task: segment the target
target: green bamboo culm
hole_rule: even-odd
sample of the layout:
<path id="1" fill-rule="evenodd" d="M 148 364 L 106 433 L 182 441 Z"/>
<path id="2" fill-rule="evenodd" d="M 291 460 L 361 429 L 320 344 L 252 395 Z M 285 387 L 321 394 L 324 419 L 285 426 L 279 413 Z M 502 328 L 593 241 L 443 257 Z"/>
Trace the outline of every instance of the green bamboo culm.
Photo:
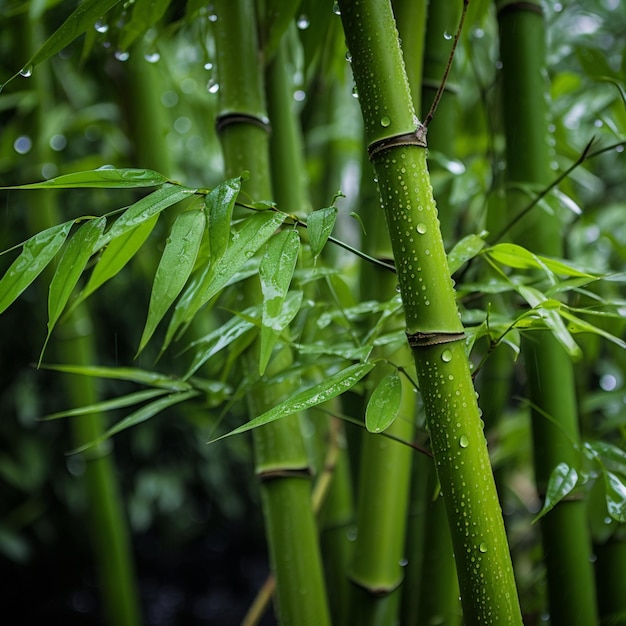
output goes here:
<path id="1" fill-rule="evenodd" d="M 502 90 L 507 163 L 506 176 L 509 217 L 514 218 L 529 202 L 527 189 L 538 190 L 550 182 L 550 150 L 548 142 L 547 94 L 545 47 L 545 22 L 539 2 L 502 3 L 497 4 L 502 67 Z M 522 347 L 528 381 L 528 394 L 532 403 L 532 422 L 535 478 L 539 494 L 544 497 L 551 473 L 559 463 L 567 463 L 570 467 L 579 468 L 580 457 L 577 448 L 580 441 L 572 360 L 549 330 L 539 330 L 523 338 Z M 597 623 L 595 589 L 590 550 L 591 545 L 586 516 L 586 503 L 577 496 L 560 501 L 540 522 L 545 553 L 550 617 L 554 626 Z M 538 207 L 519 222 L 511 235 L 513 240 L 538 254 L 563 257 L 562 227 L 558 218 Z"/>
<path id="2" fill-rule="evenodd" d="M 399 284 L 405 310 L 407 335 L 413 351 L 420 389 L 424 402 L 432 446 L 450 525 L 457 566 L 465 623 L 470 626 L 476 624 L 521 625 L 522 621 L 505 531 L 490 464 L 465 348 L 464 336 L 449 272 L 426 162 L 425 142 L 414 110 L 390 3 L 377 0 L 354 2 L 343 0 L 339 4 L 364 120 L 369 152 L 378 179 L 382 205 L 390 233 Z"/>
<path id="3" fill-rule="evenodd" d="M 311 506 L 311 481 L 307 455 L 299 428 L 299 417 L 295 415 L 254 430 L 256 472 L 261 482 L 261 490 L 271 564 L 276 577 L 277 610 L 281 625 L 324 626 L 330 623 L 317 538 L 317 530 Z M 219 0 L 215 5 L 216 22 L 215 29 L 219 85 L 219 114 L 217 120 L 218 135 L 222 144 L 227 177 L 238 176 L 245 170 L 250 170 L 250 176 L 245 189 L 254 199 L 270 199 L 271 192 L 268 132 L 269 128 L 263 83 L 264 70 L 258 45 L 255 5 L 251 0 Z M 251 416 L 258 415 L 283 401 L 291 392 L 289 380 L 272 385 L 260 380 L 247 396 Z M 283 347 L 275 355 L 267 370 L 268 377 L 291 364 L 291 355 L 288 347 Z M 249 281 L 246 285 L 248 300 L 258 302 L 261 296 L 258 283 Z M 258 354 L 250 350 L 248 373 L 251 377 L 258 368 Z"/>
<path id="4" fill-rule="evenodd" d="M 93 562 L 99 585 L 99 593 L 104 623 L 110 626 L 138 626 L 142 622 L 130 533 L 118 482 L 112 443 L 108 440 L 82 455 L 85 469 L 81 479 L 85 499 L 88 505 L 84 520 L 91 544 Z M 69 315 L 59 327 L 48 349 L 60 363 L 91 364 L 96 360 L 95 336 L 87 305 L 83 303 Z M 32 77 L 37 104 L 32 121 L 32 135 L 37 138 L 32 156 L 39 166 L 44 163 L 54 163 L 57 157 L 45 140 L 45 120 L 53 106 L 50 70 L 48 64 L 42 64 Z M 33 210 L 27 212 L 29 226 L 36 233 L 62 222 L 56 194 L 31 192 L 33 196 Z M 71 405 L 78 406 L 92 405 L 100 401 L 97 381 L 92 378 L 63 377 L 62 390 Z M 71 420 L 70 429 L 74 446 L 78 447 L 101 438 L 106 429 L 104 414 L 92 413 Z M 42 12 L 47 7 L 36 3 L 31 5 L 25 25 L 25 44 L 33 52 L 45 41 Z"/>

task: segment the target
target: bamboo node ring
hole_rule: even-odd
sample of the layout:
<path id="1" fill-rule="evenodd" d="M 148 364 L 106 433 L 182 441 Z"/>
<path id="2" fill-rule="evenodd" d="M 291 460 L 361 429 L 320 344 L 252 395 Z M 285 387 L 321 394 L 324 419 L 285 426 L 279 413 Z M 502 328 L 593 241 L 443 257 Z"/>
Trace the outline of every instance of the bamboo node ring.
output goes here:
<path id="1" fill-rule="evenodd" d="M 456 342 L 465 340 L 466 336 L 464 332 L 435 332 L 429 333 L 417 332 L 415 333 L 407 334 L 408 341 L 411 348 L 420 348 Z"/>
<path id="2" fill-rule="evenodd" d="M 408 133 L 404 133 L 381 139 L 371 143 L 368 147 L 368 155 L 370 160 L 373 160 L 374 156 L 390 148 L 401 146 L 416 146 L 426 148 L 427 144 L 426 139 L 427 129 L 424 125 L 420 123 L 415 130 Z"/>

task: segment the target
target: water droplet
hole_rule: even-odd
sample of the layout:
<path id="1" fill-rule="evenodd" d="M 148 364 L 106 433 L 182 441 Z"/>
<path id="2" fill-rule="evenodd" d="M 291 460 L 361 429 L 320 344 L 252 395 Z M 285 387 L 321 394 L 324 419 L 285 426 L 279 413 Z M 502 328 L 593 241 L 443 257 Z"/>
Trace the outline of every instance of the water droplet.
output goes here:
<path id="1" fill-rule="evenodd" d="M 400 558 L 399 565 L 402 567 L 406 567 L 404 566 L 408 565 L 408 561 L 406 558 L 402 558 L 401 560 Z"/>
<path id="2" fill-rule="evenodd" d="M 160 59 L 160 53 L 156 52 L 148 53 L 147 52 L 144 56 L 145 60 L 149 63 L 157 63 Z"/>
<path id="3" fill-rule="evenodd" d="M 350 63 L 352 62 L 352 56 L 350 52 L 351 51 L 347 51 L 345 55 L 345 59 Z"/>
<path id="4" fill-rule="evenodd" d="M 353 97 L 358 99 L 359 97 L 356 85 L 354 85 L 352 89 L 352 95 Z"/>
<path id="5" fill-rule="evenodd" d="M 483 542 L 479 544 L 479 551 L 482 553 L 486 553 L 488 549 L 487 543 Z"/>
<path id="6" fill-rule="evenodd" d="M 214 65 L 210 62 L 206 62 L 203 66 L 204 69 L 208 71 L 212 70 L 213 66 Z"/>
<path id="7" fill-rule="evenodd" d="M 293 96 L 294 100 L 298 101 L 299 102 L 304 101 L 306 97 L 306 92 L 300 89 L 294 92 Z"/>
<path id="8" fill-rule="evenodd" d="M 19 74 L 23 77 L 27 78 L 31 76 L 33 72 L 33 64 L 29 64 L 25 66 L 19 71 Z"/>
<path id="9" fill-rule="evenodd" d="M 332 9 L 334 14 L 336 15 L 340 15 L 341 13 L 340 8 L 338 2 L 335 2 Z"/>
<path id="10" fill-rule="evenodd" d="M 416 231 L 420 234 L 425 234 L 427 230 L 426 224 L 420 223 L 416 226 Z"/>
<path id="11" fill-rule="evenodd" d="M 98 20 L 95 24 L 94 26 L 95 30 L 99 33 L 105 33 L 108 31 L 109 27 L 107 23 L 106 23 L 102 20 Z"/>
<path id="12" fill-rule="evenodd" d="M 218 20 L 218 16 L 214 13 L 210 13 L 208 16 L 208 20 L 213 23 L 214 23 Z"/>
<path id="13" fill-rule="evenodd" d="M 452 35 L 446 31 L 444 31 L 443 37 L 447 40 L 451 40 L 453 37 L 453 35 Z"/>
<path id="14" fill-rule="evenodd" d="M 114 57 L 119 61 L 124 62 L 128 60 L 130 55 L 128 51 L 123 51 L 119 50 L 114 53 Z"/>
<path id="15" fill-rule="evenodd" d="M 207 85 L 207 89 L 209 93 L 216 94 L 219 90 L 219 85 L 216 80 L 212 78 L 208 81 Z"/>
<path id="16" fill-rule="evenodd" d="M 467 436 L 466 435 L 462 435 L 459 439 L 459 444 L 461 448 L 467 448 L 469 444 L 469 440 Z"/>
<path id="17" fill-rule="evenodd" d="M 298 17 L 298 18 L 296 22 L 298 29 L 302 30 L 306 30 L 310 25 L 310 21 L 308 17 L 303 14 Z"/>
<path id="18" fill-rule="evenodd" d="M 389 127 L 391 123 L 391 121 L 389 117 L 387 116 L 385 116 L 381 118 L 380 122 L 382 127 Z"/>
<path id="19" fill-rule="evenodd" d="M 447 363 L 451 361 L 452 359 L 452 352 L 448 349 L 447 349 L 442 352 L 441 357 L 442 361 L 443 361 Z"/>

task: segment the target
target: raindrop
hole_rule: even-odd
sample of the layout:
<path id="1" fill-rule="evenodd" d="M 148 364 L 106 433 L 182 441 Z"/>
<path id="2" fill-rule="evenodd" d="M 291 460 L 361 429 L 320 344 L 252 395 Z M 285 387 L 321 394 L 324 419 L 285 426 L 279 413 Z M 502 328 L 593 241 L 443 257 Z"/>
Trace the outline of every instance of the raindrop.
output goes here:
<path id="1" fill-rule="evenodd" d="M 484 542 L 482 542 L 479 546 L 479 550 L 482 554 L 483 553 L 487 552 L 488 548 L 487 544 Z"/>
<path id="2" fill-rule="evenodd" d="M 305 91 L 301 90 L 296 90 L 293 95 L 294 99 L 299 102 L 304 101 L 306 97 L 306 95 Z"/>
<path id="3" fill-rule="evenodd" d="M 17 138 L 14 142 L 13 146 L 15 151 L 19 154 L 26 154 L 31 150 L 32 146 L 32 141 L 29 136 L 22 135 Z"/>
<path id="4" fill-rule="evenodd" d="M 385 116 L 380 119 L 381 126 L 385 127 L 385 128 L 390 126 L 391 122 L 390 118 L 387 116 Z"/>
<path id="5" fill-rule="evenodd" d="M 351 63 L 352 61 L 352 56 L 350 52 L 351 51 L 346 51 L 345 58 L 347 62 Z"/>
<path id="6" fill-rule="evenodd" d="M 208 16 L 208 20 L 213 23 L 214 23 L 218 20 L 218 16 L 214 13 L 210 13 Z"/>
<path id="7" fill-rule="evenodd" d="M 31 76 L 33 71 L 33 64 L 29 64 L 25 66 L 19 71 L 19 74 L 23 77 L 27 78 Z"/>
<path id="8" fill-rule="evenodd" d="M 153 64 L 153 63 L 157 63 L 160 59 L 160 53 L 159 53 L 155 51 L 155 52 L 145 54 L 144 57 L 147 62 Z"/>
<path id="9" fill-rule="evenodd" d="M 359 97 L 358 91 L 356 85 L 354 85 L 352 89 L 352 95 L 353 97 L 358 99 Z"/>
<path id="10" fill-rule="evenodd" d="M 469 440 L 467 436 L 466 435 L 462 435 L 459 439 L 459 444 L 461 448 L 467 448 L 469 444 Z"/>
<path id="11" fill-rule="evenodd" d="M 402 558 L 401 560 L 400 558 L 399 564 L 401 567 L 405 567 L 408 563 L 408 560 L 406 558 Z"/>
<path id="12" fill-rule="evenodd" d="M 214 65 L 210 62 L 208 62 L 204 64 L 203 68 L 208 71 L 212 70 L 213 66 Z"/>
<path id="13" fill-rule="evenodd" d="M 443 37 L 447 40 L 451 40 L 453 37 L 454 36 L 449 33 L 450 32 L 444 31 Z"/>
<path id="14" fill-rule="evenodd" d="M 219 85 L 216 80 L 212 78 L 208 81 L 207 85 L 207 89 L 209 93 L 216 94 L 219 90 Z"/>
<path id="15" fill-rule="evenodd" d="M 124 62 L 128 60 L 130 55 L 128 51 L 123 51 L 119 50 L 114 53 L 115 58 L 119 61 Z"/>
<path id="16" fill-rule="evenodd" d="M 425 234 L 427 230 L 427 229 L 426 225 L 423 223 L 419 223 L 416 227 L 416 231 L 420 234 Z"/>
<path id="17" fill-rule="evenodd" d="M 306 30 L 310 25 L 310 21 L 308 17 L 303 14 L 297 19 L 296 24 L 299 30 Z"/>
<path id="18" fill-rule="evenodd" d="M 339 15 L 341 14 L 340 8 L 338 2 L 335 2 L 332 9 L 334 14 Z"/>
<path id="19" fill-rule="evenodd" d="M 451 361 L 452 359 L 452 352 L 448 349 L 447 349 L 442 352 L 441 357 L 442 361 L 443 361 L 447 363 Z"/>
<path id="20" fill-rule="evenodd" d="M 94 26 L 95 30 L 99 33 L 105 33 L 108 31 L 109 27 L 107 23 L 106 23 L 102 20 L 98 20 L 95 24 Z"/>

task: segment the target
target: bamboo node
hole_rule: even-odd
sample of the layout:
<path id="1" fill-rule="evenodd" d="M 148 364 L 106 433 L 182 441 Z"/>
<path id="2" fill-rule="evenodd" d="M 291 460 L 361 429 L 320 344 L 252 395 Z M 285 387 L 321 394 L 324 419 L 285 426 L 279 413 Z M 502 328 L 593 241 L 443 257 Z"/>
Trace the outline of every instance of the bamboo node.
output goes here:
<path id="1" fill-rule="evenodd" d="M 311 471 L 307 466 L 302 468 L 283 468 L 264 470 L 256 473 L 259 481 L 263 482 L 279 478 L 300 478 L 311 479 Z"/>
<path id="2" fill-rule="evenodd" d="M 269 134 L 271 131 L 271 125 L 269 120 L 266 116 L 252 114 L 243 112 L 227 112 L 216 117 L 216 130 L 219 132 L 227 126 L 237 124 L 251 124 L 266 130 Z"/>
<path id="3" fill-rule="evenodd" d="M 411 348 L 420 348 L 466 340 L 466 336 L 464 332 L 435 332 L 429 333 L 417 332 L 415 333 L 407 333 L 408 342 Z"/>
<path id="4" fill-rule="evenodd" d="M 373 160 L 374 156 L 388 149 L 400 146 L 416 146 L 426 148 L 427 144 L 426 138 L 427 130 L 423 124 L 419 123 L 415 130 L 408 133 L 404 133 L 381 139 L 371 143 L 368 147 L 368 155 L 370 160 Z"/>

